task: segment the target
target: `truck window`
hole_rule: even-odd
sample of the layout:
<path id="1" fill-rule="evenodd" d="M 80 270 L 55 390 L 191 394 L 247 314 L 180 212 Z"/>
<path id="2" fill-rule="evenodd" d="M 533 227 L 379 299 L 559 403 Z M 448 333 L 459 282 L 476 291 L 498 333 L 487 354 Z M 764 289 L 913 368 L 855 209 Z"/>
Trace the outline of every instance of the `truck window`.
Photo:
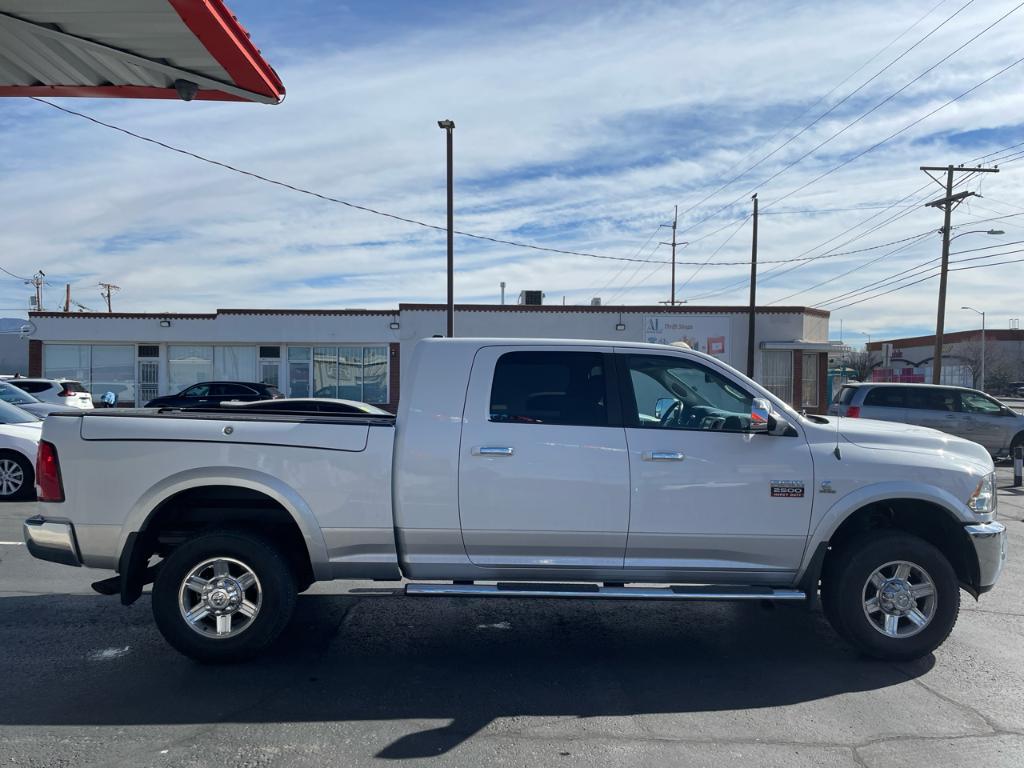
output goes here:
<path id="1" fill-rule="evenodd" d="M 603 354 L 594 352 L 524 352 L 508 352 L 499 358 L 495 367 L 490 400 L 490 421 L 497 422 L 591 426 L 608 426 L 607 383 Z"/>
<path id="2" fill-rule="evenodd" d="M 653 355 L 624 355 L 631 386 L 633 405 L 626 405 L 626 423 L 638 427 L 724 431 L 745 431 L 749 428 L 752 396 L 720 374 L 694 361 L 673 357 Z"/>

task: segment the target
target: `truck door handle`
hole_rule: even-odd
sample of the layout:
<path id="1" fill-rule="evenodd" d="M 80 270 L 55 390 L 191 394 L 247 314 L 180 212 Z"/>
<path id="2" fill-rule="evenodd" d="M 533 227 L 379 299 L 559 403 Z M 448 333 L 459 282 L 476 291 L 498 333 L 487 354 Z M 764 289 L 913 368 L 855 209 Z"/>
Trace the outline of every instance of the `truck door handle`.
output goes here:
<path id="1" fill-rule="evenodd" d="M 649 461 L 682 461 L 686 458 L 682 452 L 674 451 L 648 451 L 641 454 L 642 460 Z"/>
<path id="2" fill-rule="evenodd" d="M 515 450 L 511 447 L 489 446 L 478 446 L 471 449 L 472 455 L 487 456 L 512 456 Z"/>

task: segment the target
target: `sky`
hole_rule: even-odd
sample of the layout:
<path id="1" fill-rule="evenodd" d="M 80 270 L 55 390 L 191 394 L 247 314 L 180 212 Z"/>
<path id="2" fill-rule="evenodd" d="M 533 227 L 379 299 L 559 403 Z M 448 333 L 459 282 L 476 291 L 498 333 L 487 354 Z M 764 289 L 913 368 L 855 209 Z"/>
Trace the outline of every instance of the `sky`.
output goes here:
<path id="1" fill-rule="evenodd" d="M 750 195 L 758 194 L 758 304 L 817 306 L 831 311 L 831 336 L 851 342 L 934 332 L 943 213 L 923 204 L 944 194 L 918 167 L 1000 160 L 1000 173 L 960 175 L 957 190 L 979 193 L 954 211 L 946 331 L 980 327 L 968 305 L 986 312 L 988 328 L 1003 328 L 1023 314 L 1024 188 L 1024 61 L 1024 11 L 1015 0 L 795 2 L 367 2 L 235 0 L 229 4 L 288 88 L 282 105 L 65 99 L 55 102 L 193 152 L 322 194 L 442 227 L 445 223 L 445 143 L 437 119 L 455 120 L 455 227 L 465 232 L 588 255 L 561 254 L 458 236 L 455 242 L 457 302 L 498 303 L 502 280 L 512 302 L 521 290 L 544 290 L 547 303 L 656 304 L 670 296 L 670 222 L 678 205 L 677 297 L 695 306 L 746 303 L 752 232 Z M 445 300 L 446 234 L 314 198 L 213 167 L 22 99 L 0 102 L 0 267 L 16 276 L 45 271 L 44 309 L 62 305 L 67 282 L 78 305 L 100 310 L 99 281 L 116 283 L 115 311 L 208 312 L 218 308 L 376 308 Z M 31 290 L 18 277 L 1 276 L 1 314 L 23 317 Z"/>

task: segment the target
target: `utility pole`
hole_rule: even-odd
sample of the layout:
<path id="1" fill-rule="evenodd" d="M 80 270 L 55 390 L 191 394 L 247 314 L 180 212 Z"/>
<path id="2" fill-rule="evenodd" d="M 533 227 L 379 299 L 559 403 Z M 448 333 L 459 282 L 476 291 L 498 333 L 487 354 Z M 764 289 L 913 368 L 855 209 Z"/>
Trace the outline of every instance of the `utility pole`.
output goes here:
<path id="1" fill-rule="evenodd" d="M 112 293 L 120 290 L 120 287 L 114 284 L 102 282 L 98 285 L 102 288 L 101 295 L 106 301 L 108 310 L 108 313 L 112 313 L 111 300 Z"/>
<path id="2" fill-rule="evenodd" d="M 24 284 L 33 286 L 35 293 L 35 305 L 34 307 L 36 311 L 42 311 L 42 287 L 45 282 L 45 274 L 42 270 L 38 270 L 32 277 L 30 280 L 26 280 Z"/>
<path id="3" fill-rule="evenodd" d="M 667 243 L 661 241 L 660 245 L 667 245 L 671 246 L 671 278 L 670 299 L 667 303 L 673 307 L 680 303 L 685 303 L 676 299 L 676 251 L 677 245 L 688 245 L 688 242 L 677 243 L 676 237 L 678 218 L 678 204 L 674 209 L 674 217 L 671 225 L 660 225 L 663 226 L 671 226 L 672 234 L 671 242 Z M 658 302 L 662 304 L 667 302 Z"/>
<path id="4" fill-rule="evenodd" d="M 71 285 L 66 283 L 66 289 L 64 307 L 64 311 L 65 313 L 69 312 L 71 301 Z"/>
<path id="5" fill-rule="evenodd" d="M 453 214 L 453 130 L 456 126 L 451 119 L 438 121 L 438 127 L 446 131 L 447 147 L 447 336 L 450 338 L 454 337 L 454 264 L 453 251 L 454 247 Z"/>
<path id="6" fill-rule="evenodd" d="M 966 191 L 953 194 L 954 176 L 959 173 L 998 173 L 998 168 L 968 168 L 961 166 L 948 165 L 944 167 L 919 167 L 931 179 L 944 188 L 945 194 L 942 198 L 926 203 L 926 207 L 933 207 L 942 209 L 944 213 L 942 253 L 938 305 L 933 363 L 932 384 L 937 385 L 941 383 L 941 374 L 944 321 L 948 273 L 949 248 L 951 236 L 951 212 L 968 197 L 977 195 L 973 192 Z M 945 183 L 936 178 L 932 172 L 946 172 Z"/>
<path id="7" fill-rule="evenodd" d="M 752 195 L 753 205 L 753 227 L 751 261 L 750 294 L 749 303 L 748 336 L 746 371 L 748 377 L 753 378 L 754 374 L 755 321 L 756 301 L 757 257 L 758 233 L 758 203 L 757 194 Z"/>

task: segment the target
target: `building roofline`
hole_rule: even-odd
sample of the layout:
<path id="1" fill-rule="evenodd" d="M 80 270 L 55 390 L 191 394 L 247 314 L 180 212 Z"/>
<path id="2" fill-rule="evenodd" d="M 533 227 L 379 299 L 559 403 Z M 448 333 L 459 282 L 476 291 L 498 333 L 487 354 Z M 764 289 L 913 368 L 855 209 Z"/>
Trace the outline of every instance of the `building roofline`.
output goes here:
<path id="1" fill-rule="evenodd" d="M 866 345 L 866 350 L 881 351 L 883 344 L 891 344 L 895 346 L 920 346 L 935 345 L 935 334 L 921 336 L 873 341 Z M 1024 329 L 1003 329 L 985 328 L 985 335 L 987 340 L 1024 341 Z M 949 332 L 943 334 L 943 343 L 954 343 L 980 339 L 981 328 L 972 330 Z"/>
<path id="2" fill-rule="evenodd" d="M 34 311 L 28 312 L 29 318 L 126 319 L 213 320 L 220 316 L 242 315 L 297 316 L 397 316 L 399 310 L 347 309 L 218 309 L 212 313 L 129 313 Z"/>
<path id="3" fill-rule="evenodd" d="M 481 304 L 455 304 L 456 312 L 493 312 L 604 313 L 633 313 L 682 314 L 737 313 L 748 314 L 748 307 L 744 305 L 690 305 L 671 307 L 659 305 L 559 305 Z M 801 306 L 761 306 L 756 309 L 757 314 L 808 314 L 827 318 L 831 314 L 826 310 Z M 399 311 L 445 311 L 446 304 L 406 303 L 399 303 Z"/>
<path id="4" fill-rule="evenodd" d="M 396 309 L 288 309 L 220 308 L 213 313 L 89 312 L 33 311 L 28 312 L 30 318 L 125 319 L 213 320 L 220 316 L 240 315 L 295 316 L 362 316 L 395 317 L 404 311 L 445 311 L 446 304 L 412 303 L 400 303 Z M 497 312 L 584 313 L 635 313 L 688 315 L 697 314 L 747 314 L 748 307 L 740 305 L 691 305 L 672 307 L 657 305 L 575 305 L 455 304 L 455 312 Z M 799 306 L 757 307 L 756 314 L 805 314 L 827 318 L 831 313 L 821 309 Z"/>

